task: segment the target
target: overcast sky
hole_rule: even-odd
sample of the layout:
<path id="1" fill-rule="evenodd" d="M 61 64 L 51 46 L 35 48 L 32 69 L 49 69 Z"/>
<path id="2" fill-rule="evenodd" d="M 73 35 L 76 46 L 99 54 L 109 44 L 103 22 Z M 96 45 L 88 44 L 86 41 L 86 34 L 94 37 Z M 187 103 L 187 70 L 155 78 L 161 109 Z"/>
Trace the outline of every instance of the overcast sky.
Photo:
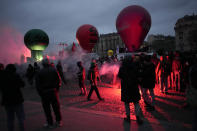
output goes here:
<path id="1" fill-rule="evenodd" d="M 90 24 L 95 26 L 100 34 L 104 34 L 109 33 L 116 32 L 116 28 L 115 24 L 117 16 L 122 9 L 130 5 L 140 5 L 148 10 L 152 18 L 152 25 L 150 30 L 148 34 L 155 34 L 174 35 L 174 26 L 178 18 L 182 17 L 185 15 L 192 15 L 193 13 L 197 14 L 197 0 L 11 0 L 1 0 L 0 7 L 0 27 L 7 26 L 14 28 L 18 31 L 23 35 L 29 30 L 35 28 L 44 30 L 48 34 L 51 43 L 66 42 L 71 43 L 75 41 L 76 32 L 79 26 L 86 24 Z"/>

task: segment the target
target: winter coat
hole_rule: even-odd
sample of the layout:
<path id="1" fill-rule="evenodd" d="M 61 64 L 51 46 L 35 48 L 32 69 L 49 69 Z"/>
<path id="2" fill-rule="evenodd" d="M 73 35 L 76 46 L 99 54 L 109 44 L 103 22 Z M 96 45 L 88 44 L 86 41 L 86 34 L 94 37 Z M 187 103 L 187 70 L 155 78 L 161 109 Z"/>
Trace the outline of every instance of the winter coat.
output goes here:
<path id="1" fill-rule="evenodd" d="M 1 88 L 2 96 L 2 105 L 8 106 L 21 104 L 25 101 L 24 100 L 21 90 L 19 89 L 25 86 L 24 82 L 21 78 L 17 73 L 4 71 L 1 75 L 4 76 L 0 79 L 2 79 L 1 83 L 1 87 L 0 88 Z"/>
<path id="2" fill-rule="evenodd" d="M 144 67 L 142 75 L 142 79 L 141 84 L 142 88 L 146 88 L 151 89 L 155 87 L 155 78 L 156 80 L 155 73 L 155 65 L 152 63 L 148 63 L 144 65 Z"/>
<path id="3" fill-rule="evenodd" d="M 29 79 L 33 79 L 34 75 L 34 70 L 33 66 L 29 66 L 27 69 L 26 73 L 26 77 Z"/>
<path id="4" fill-rule="evenodd" d="M 137 66 L 133 63 L 127 64 L 129 63 L 125 64 L 123 63 L 119 70 L 118 76 L 121 80 L 121 101 L 129 103 L 130 102 L 138 102 L 141 98 L 139 91 L 138 84 L 139 83 L 138 80 L 138 73 Z"/>
<path id="5" fill-rule="evenodd" d="M 48 66 L 49 67 L 45 67 L 38 72 L 38 73 L 35 80 L 36 80 L 36 88 L 39 94 L 40 95 L 42 96 L 43 95 L 50 92 L 57 91 L 58 91 L 61 85 L 61 82 L 60 77 L 58 73 L 54 67 Z"/>

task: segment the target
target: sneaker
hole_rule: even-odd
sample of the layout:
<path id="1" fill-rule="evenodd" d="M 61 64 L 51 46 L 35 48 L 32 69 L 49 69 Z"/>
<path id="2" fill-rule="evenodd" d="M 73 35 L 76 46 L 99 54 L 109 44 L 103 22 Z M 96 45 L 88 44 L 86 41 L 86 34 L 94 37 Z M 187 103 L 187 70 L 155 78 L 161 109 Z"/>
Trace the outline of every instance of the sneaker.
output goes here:
<path id="1" fill-rule="evenodd" d="M 53 129 L 54 127 L 54 126 L 47 123 L 43 125 L 44 128 Z"/>
<path id="2" fill-rule="evenodd" d="M 63 126 L 63 122 L 61 121 L 57 121 L 55 125 L 58 127 L 62 127 Z"/>
<path id="3" fill-rule="evenodd" d="M 144 124 L 143 123 L 143 121 L 141 117 L 137 116 L 136 117 L 137 123 L 140 125 Z"/>

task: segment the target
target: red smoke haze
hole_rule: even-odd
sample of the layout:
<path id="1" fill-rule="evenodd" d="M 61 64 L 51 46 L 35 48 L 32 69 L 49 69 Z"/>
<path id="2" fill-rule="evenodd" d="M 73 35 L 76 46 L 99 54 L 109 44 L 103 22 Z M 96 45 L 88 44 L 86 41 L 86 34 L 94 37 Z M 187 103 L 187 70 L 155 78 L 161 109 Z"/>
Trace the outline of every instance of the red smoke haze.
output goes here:
<path id="1" fill-rule="evenodd" d="M 30 57 L 31 55 L 30 51 L 24 44 L 24 40 L 23 42 L 24 35 L 22 34 L 14 28 L 10 26 L 7 25 L 5 26 L 0 25 L 0 62 L 4 64 L 12 63 L 16 63 L 20 64 L 20 61 L 22 54 L 26 57 Z"/>

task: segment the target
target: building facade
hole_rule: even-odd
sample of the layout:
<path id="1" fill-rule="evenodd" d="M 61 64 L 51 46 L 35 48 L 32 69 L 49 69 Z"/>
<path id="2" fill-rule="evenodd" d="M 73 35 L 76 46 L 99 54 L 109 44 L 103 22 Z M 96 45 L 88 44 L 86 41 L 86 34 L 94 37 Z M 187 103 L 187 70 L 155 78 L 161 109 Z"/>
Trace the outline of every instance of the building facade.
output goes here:
<path id="1" fill-rule="evenodd" d="M 149 52 L 156 52 L 160 51 L 164 52 L 175 51 L 175 37 L 173 36 L 155 35 L 151 34 L 153 35 L 149 35 L 147 39 L 147 41 L 149 48 Z"/>
<path id="2" fill-rule="evenodd" d="M 194 52 L 192 51 L 196 52 L 197 50 L 197 40 L 196 42 L 197 36 L 197 15 L 193 15 L 189 16 L 187 15 L 183 17 L 177 20 L 177 21 L 174 28 L 175 32 L 176 46 L 176 50 L 182 52 Z"/>
<path id="3" fill-rule="evenodd" d="M 121 39 L 118 33 L 110 33 L 108 34 L 101 34 L 99 37 L 99 41 L 95 46 L 93 50 L 93 52 L 98 54 L 99 56 L 104 57 L 102 56 L 107 56 L 109 50 L 112 50 L 113 52 L 113 54 L 121 53 L 125 52 L 125 45 Z"/>

